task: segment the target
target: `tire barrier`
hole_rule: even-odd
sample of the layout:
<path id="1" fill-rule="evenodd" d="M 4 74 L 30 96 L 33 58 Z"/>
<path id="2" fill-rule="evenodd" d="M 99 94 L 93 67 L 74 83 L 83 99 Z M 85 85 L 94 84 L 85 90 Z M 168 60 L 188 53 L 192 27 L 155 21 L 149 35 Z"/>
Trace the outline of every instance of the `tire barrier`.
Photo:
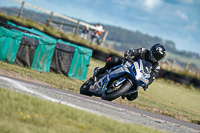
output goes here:
<path id="1" fill-rule="evenodd" d="M 23 36 L 19 49 L 17 53 L 16 59 L 15 60 L 15 64 L 20 66 L 23 67 L 28 67 L 30 68 L 33 62 L 37 48 L 39 44 L 39 40 L 32 38 L 28 38 L 30 37 Z"/>
<path id="2" fill-rule="evenodd" d="M 0 60 L 13 64 L 16 64 L 23 67 L 29 67 L 39 71 L 48 72 L 51 70 L 57 73 L 61 73 L 65 75 L 76 79 L 85 80 L 87 76 L 87 73 L 91 56 L 92 56 L 92 50 L 90 49 L 57 39 L 53 38 L 42 32 L 36 29 L 23 27 L 17 25 L 11 22 L 3 20 L 7 22 L 0 22 Z"/>
<path id="3" fill-rule="evenodd" d="M 175 82 L 176 83 L 184 84 L 188 86 L 192 85 L 196 88 L 200 90 L 200 80 L 196 78 L 188 76 L 183 75 L 169 71 L 162 69 L 161 68 L 159 78 L 162 78 L 171 80 Z"/>
<path id="4" fill-rule="evenodd" d="M 56 46 L 52 60 L 50 68 L 50 71 L 52 71 L 56 73 L 61 73 L 67 76 L 68 76 L 69 71 L 74 57 L 75 50 L 76 48 L 72 46 L 64 44 L 60 42 L 57 42 Z"/>

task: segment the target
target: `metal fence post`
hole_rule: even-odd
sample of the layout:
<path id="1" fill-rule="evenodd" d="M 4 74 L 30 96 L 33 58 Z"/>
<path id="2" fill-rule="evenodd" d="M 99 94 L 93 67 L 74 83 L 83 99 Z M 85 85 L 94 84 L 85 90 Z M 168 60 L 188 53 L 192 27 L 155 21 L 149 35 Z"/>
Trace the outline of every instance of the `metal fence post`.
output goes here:
<path id="1" fill-rule="evenodd" d="M 51 26 L 49 25 L 51 24 L 54 12 L 51 12 L 51 15 L 49 20 L 47 20 L 47 26 Z"/>
<path id="2" fill-rule="evenodd" d="M 76 30 L 75 35 L 79 34 L 78 33 L 79 28 L 80 24 L 80 20 L 78 20 Z"/>
<path id="3" fill-rule="evenodd" d="M 172 65 L 172 69 L 176 69 L 176 60 L 174 58 Z"/>
<path id="4" fill-rule="evenodd" d="M 59 30 L 62 31 L 63 23 L 63 21 L 60 25 Z"/>
<path id="5" fill-rule="evenodd" d="M 198 71 L 199 67 L 197 66 L 195 66 L 196 75 L 198 78 Z"/>
<path id="6" fill-rule="evenodd" d="M 190 61 L 189 59 L 185 68 L 185 71 L 188 72 L 190 67 Z"/>
<path id="7" fill-rule="evenodd" d="M 75 33 L 76 27 L 73 27 L 72 32 L 74 35 Z"/>
<path id="8" fill-rule="evenodd" d="M 102 45 L 103 46 L 106 40 L 107 36 L 109 32 L 107 31 L 106 30 L 101 41 L 100 45 Z"/>
<path id="9" fill-rule="evenodd" d="M 25 2 L 23 0 L 22 4 L 18 17 L 21 17 L 22 15 Z"/>

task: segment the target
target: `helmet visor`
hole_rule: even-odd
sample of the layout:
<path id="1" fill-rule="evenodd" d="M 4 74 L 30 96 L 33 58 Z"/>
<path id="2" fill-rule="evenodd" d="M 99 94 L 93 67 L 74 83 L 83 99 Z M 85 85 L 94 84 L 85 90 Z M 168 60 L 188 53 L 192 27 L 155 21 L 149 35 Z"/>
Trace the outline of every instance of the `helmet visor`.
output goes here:
<path id="1" fill-rule="evenodd" d="M 156 52 L 152 52 L 153 57 L 158 61 L 160 61 L 165 55 L 165 53 L 162 53 L 162 54 L 159 52 L 154 51 Z"/>

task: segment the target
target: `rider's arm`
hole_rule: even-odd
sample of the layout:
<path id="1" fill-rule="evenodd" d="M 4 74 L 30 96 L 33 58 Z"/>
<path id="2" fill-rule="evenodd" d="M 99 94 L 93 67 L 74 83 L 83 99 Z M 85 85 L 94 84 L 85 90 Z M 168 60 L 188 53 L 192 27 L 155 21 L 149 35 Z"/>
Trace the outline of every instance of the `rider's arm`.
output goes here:
<path id="1" fill-rule="evenodd" d="M 133 49 L 135 50 L 131 49 L 127 50 L 124 55 L 125 60 L 127 57 L 137 56 L 141 56 L 139 55 L 141 54 L 147 49 L 143 48 L 138 48 L 140 49 Z"/>
<path id="2" fill-rule="evenodd" d="M 140 54 L 140 50 L 138 49 L 133 49 L 135 50 L 130 49 L 126 51 L 124 55 L 124 57 L 131 56 L 136 56 Z"/>
<path id="3" fill-rule="evenodd" d="M 147 85 L 150 85 L 154 80 L 158 75 L 159 77 L 160 66 L 158 64 L 155 68 L 154 66 L 154 70 L 153 68 L 150 75 L 151 75 L 151 76 L 149 80 L 149 84 Z"/>

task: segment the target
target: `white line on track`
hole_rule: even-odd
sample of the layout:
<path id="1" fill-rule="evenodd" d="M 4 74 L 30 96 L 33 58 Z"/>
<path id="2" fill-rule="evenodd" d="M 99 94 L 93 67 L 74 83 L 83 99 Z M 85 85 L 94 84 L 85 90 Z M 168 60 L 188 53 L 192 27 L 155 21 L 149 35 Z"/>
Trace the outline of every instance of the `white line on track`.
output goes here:
<path id="1" fill-rule="evenodd" d="M 72 107 L 82 110 L 92 113 L 98 114 L 102 114 L 102 113 L 92 110 L 87 109 L 73 104 L 62 101 L 51 97 L 47 96 L 43 94 L 27 88 L 27 87 L 24 86 L 19 83 L 19 82 L 9 78 L 3 77 L 0 76 L 0 79 L 6 81 L 11 84 L 12 84 L 13 88 L 15 88 L 20 91 L 27 92 L 31 94 L 33 94 L 47 100 L 54 102 L 59 103 Z"/>

